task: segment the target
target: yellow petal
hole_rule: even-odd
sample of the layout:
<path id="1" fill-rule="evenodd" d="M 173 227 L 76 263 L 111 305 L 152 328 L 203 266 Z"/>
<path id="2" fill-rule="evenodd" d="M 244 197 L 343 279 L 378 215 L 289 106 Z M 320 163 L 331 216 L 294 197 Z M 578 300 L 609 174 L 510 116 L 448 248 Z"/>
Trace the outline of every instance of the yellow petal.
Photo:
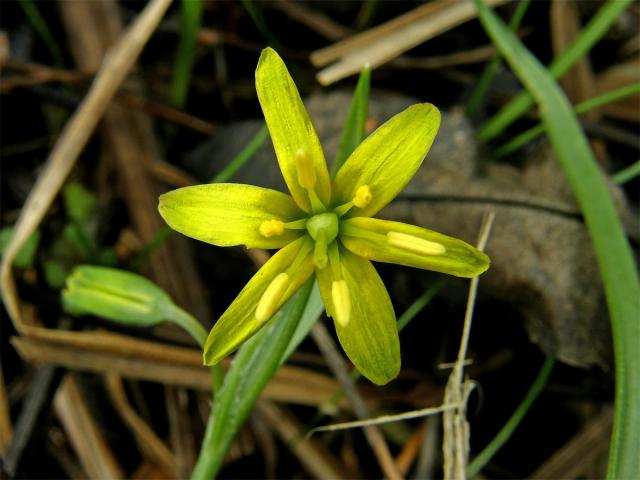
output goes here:
<path id="1" fill-rule="evenodd" d="M 333 205 L 341 205 L 354 200 L 354 206 L 347 216 L 372 216 L 392 200 L 404 187 L 414 175 L 432 145 L 440 124 L 440 112 L 431 104 L 418 104 L 410 107 L 392 118 L 377 129 L 356 149 L 339 170 L 334 181 Z"/>
<path id="2" fill-rule="evenodd" d="M 175 190 L 160 196 L 159 210 L 161 215 L 171 228 L 190 237 L 219 246 L 245 245 L 249 248 L 280 248 L 302 235 L 301 231 L 271 228 L 279 222 L 289 222 L 300 218 L 304 215 L 289 195 L 273 190 L 243 184 L 212 184 L 187 187 Z"/>
<path id="3" fill-rule="evenodd" d="M 490 265 L 489 256 L 461 240 L 424 228 L 403 223 L 363 217 L 346 219 L 341 225 L 341 241 L 346 248 L 355 254 L 374 261 L 397 264 L 441 272 L 461 277 L 474 277 L 484 272 Z"/>
<path id="4" fill-rule="evenodd" d="M 313 272 L 312 247 L 310 238 L 300 238 L 277 252 L 251 279 L 213 327 L 206 341 L 204 351 L 204 363 L 208 365 L 216 364 L 259 330 L 307 280 Z"/>
<path id="5" fill-rule="evenodd" d="M 273 49 L 267 48 L 262 52 L 256 71 L 256 89 L 280 167 L 290 192 L 297 204 L 307 212 L 311 210 L 309 197 L 305 187 L 313 180 L 314 188 L 322 202 L 327 205 L 330 199 L 330 181 L 324 154 L 317 135 L 295 85 L 283 61 Z M 298 178 L 298 169 L 303 173 L 302 178 Z M 310 165 L 314 172 L 309 172 Z"/>
<path id="6" fill-rule="evenodd" d="M 368 260 L 358 257 L 341 247 L 340 258 L 342 280 L 336 279 L 330 266 L 316 272 L 321 294 L 328 314 L 334 318 L 334 324 L 342 347 L 351 361 L 360 372 L 371 381 L 379 385 L 385 384 L 397 376 L 400 369 L 400 348 L 395 315 L 387 290 L 372 264 Z"/>

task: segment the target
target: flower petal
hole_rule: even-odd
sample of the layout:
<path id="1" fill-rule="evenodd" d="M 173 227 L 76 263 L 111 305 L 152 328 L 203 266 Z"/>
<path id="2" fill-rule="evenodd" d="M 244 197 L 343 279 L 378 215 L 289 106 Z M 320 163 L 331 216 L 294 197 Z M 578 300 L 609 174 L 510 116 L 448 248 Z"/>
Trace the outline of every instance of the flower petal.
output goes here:
<path id="1" fill-rule="evenodd" d="M 372 216 L 392 200 L 404 187 L 414 175 L 432 145 L 440 124 L 440 114 L 437 108 L 430 104 L 417 104 L 396 115 L 373 132 L 352 154 L 338 172 L 333 184 L 334 194 L 332 201 L 333 205 L 341 205 L 353 200 L 359 187 L 366 185 L 371 189 L 371 201 L 362 208 L 354 207 L 346 216 Z"/>
<path id="2" fill-rule="evenodd" d="M 336 320 L 332 291 L 334 280 L 329 266 L 317 272 L 320 291 L 328 314 L 334 318 L 334 324 L 342 347 L 351 361 L 362 374 L 375 384 L 382 385 L 396 377 L 400 369 L 400 348 L 395 315 L 387 290 L 372 264 L 367 260 L 359 257 L 342 248 L 340 254 L 343 279 L 345 280 L 350 298 L 350 313 L 348 323 L 344 326 Z"/>
<path id="3" fill-rule="evenodd" d="M 239 345 L 250 337 L 268 322 L 269 318 L 257 318 L 258 306 L 264 304 L 265 295 L 273 295 L 274 285 L 278 291 L 270 307 L 272 314 L 278 311 L 291 296 L 303 285 L 313 272 L 312 251 L 312 244 L 309 238 L 305 237 L 297 240 L 277 252 L 251 279 L 219 319 L 210 332 L 204 347 L 204 363 L 209 366 L 217 363 L 236 349 Z M 284 284 L 279 281 L 283 273 L 289 277 Z"/>
<path id="4" fill-rule="evenodd" d="M 301 218 L 304 214 L 298 208 L 291 197 L 281 192 L 254 186 L 238 184 L 212 184 L 186 187 L 171 191 L 160 196 L 159 209 L 160 214 L 171 228 L 190 237 L 219 246 L 245 245 L 249 248 L 280 248 L 301 236 L 301 231 L 285 229 L 281 234 L 267 237 L 260 233 L 262 223 L 273 219 L 287 222 Z"/>
<path id="5" fill-rule="evenodd" d="M 461 277 L 474 277 L 484 272 L 490 265 L 489 256 L 461 240 L 424 228 L 399 222 L 389 221 L 372 218 L 356 217 L 341 222 L 340 238 L 344 246 L 355 254 L 374 261 L 397 264 L 441 272 Z"/>
<path id="6" fill-rule="evenodd" d="M 327 206 L 330 200 L 330 182 L 325 157 L 317 135 L 299 95 L 297 88 L 284 63 L 277 53 L 272 48 L 267 48 L 262 51 L 256 71 L 256 89 L 280 167 L 290 192 L 297 204 L 305 211 L 311 210 L 308 192 L 299 184 L 296 167 L 296 153 L 302 148 L 310 160 L 316 174 L 316 191 L 321 201 Z"/>

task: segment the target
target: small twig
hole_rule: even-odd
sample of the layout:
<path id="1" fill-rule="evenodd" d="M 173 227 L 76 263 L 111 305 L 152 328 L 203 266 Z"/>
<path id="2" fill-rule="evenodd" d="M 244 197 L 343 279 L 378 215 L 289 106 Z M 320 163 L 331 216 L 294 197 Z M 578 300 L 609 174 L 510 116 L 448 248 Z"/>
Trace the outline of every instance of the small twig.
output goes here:
<path id="1" fill-rule="evenodd" d="M 362 419 L 370 417 L 370 412 L 368 408 L 357 391 L 354 384 L 332 339 L 323 324 L 319 322 L 314 325 L 311 331 L 311 335 L 321 351 L 333 373 L 341 384 L 345 393 L 351 404 L 357 417 Z M 387 478 L 391 480 L 397 480 L 402 478 L 389 451 L 388 447 L 382 434 L 379 429 L 374 426 L 366 426 L 364 432 L 366 437 L 372 448 L 377 459 Z"/>
<path id="2" fill-rule="evenodd" d="M 399 421 L 413 419 L 444 412 L 459 408 L 462 405 L 456 404 L 447 404 L 434 407 L 429 407 L 422 409 L 406 412 L 400 414 L 386 415 L 359 421 L 346 422 L 317 427 L 309 431 L 308 436 L 318 432 L 329 431 L 336 431 L 359 427 L 366 427 Z"/>
<path id="3" fill-rule="evenodd" d="M 466 407 L 467 399 L 473 389 L 473 382 L 463 381 L 464 365 L 467 352 L 473 313 L 479 280 L 478 276 L 471 280 L 461 340 L 456 363 L 449 378 L 445 392 L 445 404 L 456 404 L 457 408 L 444 413 L 443 418 L 444 437 L 443 441 L 444 461 L 444 479 L 464 479 L 468 460 L 468 446 L 469 428 L 466 419 Z M 495 215 L 491 212 L 484 217 L 477 245 L 478 249 L 484 250 L 492 227 Z"/>

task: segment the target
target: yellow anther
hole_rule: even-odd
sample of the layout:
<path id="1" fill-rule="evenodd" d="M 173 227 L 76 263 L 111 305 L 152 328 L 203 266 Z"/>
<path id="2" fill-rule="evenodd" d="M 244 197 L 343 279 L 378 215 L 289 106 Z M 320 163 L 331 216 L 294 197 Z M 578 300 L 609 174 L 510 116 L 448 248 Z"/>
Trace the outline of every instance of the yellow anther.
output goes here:
<path id="1" fill-rule="evenodd" d="M 273 219 L 264 221 L 260 224 L 259 230 L 261 235 L 268 238 L 274 236 L 279 236 L 284 232 L 285 226 L 282 221 Z"/>
<path id="2" fill-rule="evenodd" d="M 332 281 L 332 287 L 331 292 L 334 309 L 335 319 L 342 327 L 346 327 L 350 321 L 351 307 L 351 302 L 349 289 L 345 280 Z"/>
<path id="3" fill-rule="evenodd" d="M 316 183 L 316 172 L 312 160 L 304 149 L 300 147 L 295 154 L 295 160 L 298 182 L 304 189 L 313 189 Z"/>
<path id="4" fill-rule="evenodd" d="M 390 245 L 421 255 L 442 255 L 446 253 L 446 249 L 445 246 L 439 243 L 430 241 L 411 235 L 398 232 L 387 232 L 387 240 Z"/>
<path id="5" fill-rule="evenodd" d="M 281 302 L 281 300 L 289 285 L 289 275 L 286 273 L 280 273 L 273 279 L 263 294 L 259 302 L 255 312 L 255 319 L 262 323 L 265 322 L 271 318 L 277 310 Z"/>
<path id="6" fill-rule="evenodd" d="M 369 205 L 372 199 L 372 195 L 370 187 L 367 185 L 361 185 L 357 190 L 355 195 L 352 201 L 355 206 L 359 208 L 364 208 Z"/>

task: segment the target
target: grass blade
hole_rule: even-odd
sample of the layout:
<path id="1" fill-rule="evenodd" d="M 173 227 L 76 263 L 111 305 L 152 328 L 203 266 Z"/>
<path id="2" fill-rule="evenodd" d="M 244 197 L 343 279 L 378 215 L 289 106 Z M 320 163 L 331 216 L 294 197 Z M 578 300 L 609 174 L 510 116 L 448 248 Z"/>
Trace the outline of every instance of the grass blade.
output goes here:
<path id="1" fill-rule="evenodd" d="M 640 350 L 636 342 L 640 335 L 640 323 L 637 316 L 640 311 L 640 288 L 633 255 L 593 154 L 568 101 L 551 75 L 506 27 L 502 21 L 479 0 L 475 0 L 483 26 L 500 51 L 538 104 L 545 129 L 584 216 L 597 258 L 610 314 L 614 347 L 616 380 L 614 424 L 609 460 L 608 478 L 637 478 L 640 474 L 640 458 L 637 454 L 637 447 L 640 443 L 640 376 L 637 372 L 640 362 Z"/>
<path id="2" fill-rule="evenodd" d="M 580 115 L 633 94 L 640 93 L 640 82 L 631 84 L 590 99 L 580 103 L 575 106 L 575 113 Z M 493 153 L 496 158 L 501 158 L 517 150 L 544 133 L 544 128 L 540 123 L 516 136 L 511 140 L 495 150 Z"/>
<path id="3" fill-rule="evenodd" d="M 20 5 L 31 24 L 43 41 L 51 56 L 56 66 L 61 67 L 63 66 L 63 61 L 60 47 L 59 46 L 50 30 L 46 21 L 38 9 L 35 3 L 31 0 L 18 0 Z"/>
<path id="4" fill-rule="evenodd" d="M 360 74 L 358 82 L 352 98 L 351 104 L 347 119 L 343 128 L 340 140 L 339 147 L 331 167 L 331 177 L 333 178 L 339 169 L 349 156 L 364 139 L 366 122 L 368 114 L 368 102 L 369 98 L 371 69 L 369 67 L 365 67 Z"/>
<path id="5" fill-rule="evenodd" d="M 549 74 L 554 78 L 559 78 L 565 73 L 597 43 L 604 34 L 623 11 L 631 4 L 633 0 L 609 0 L 598 12 L 569 47 L 555 60 L 548 67 Z M 534 102 L 530 92 L 524 91 L 515 97 L 498 113 L 482 126 L 478 134 L 479 138 L 484 141 L 488 141 L 498 135 L 532 106 Z"/>
<path id="6" fill-rule="evenodd" d="M 226 376 L 222 387 L 214 403 L 213 411 L 210 415 L 201 450 L 192 478 L 208 480 L 216 476 L 232 440 L 243 424 L 262 390 L 278 368 L 286 350 L 304 314 L 312 289 L 313 282 L 311 278 L 294 297 L 287 302 L 268 324 L 242 346 L 236 355 Z"/>
<path id="7" fill-rule="evenodd" d="M 175 107 L 180 109 L 184 107 L 187 99 L 191 78 L 192 69 L 194 61 L 197 42 L 197 35 L 201 25 L 202 9 L 202 0 L 182 0 L 181 5 L 181 31 L 174 68 L 172 82 L 170 88 L 170 103 Z"/>
<path id="8" fill-rule="evenodd" d="M 618 172 L 611 177 L 613 181 L 618 184 L 623 184 L 631 180 L 640 174 L 640 161 L 638 161 L 633 164 Z"/>
<path id="9" fill-rule="evenodd" d="M 496 54 L 490 63 L 486 67 L 477 85 L 470 96 L 469 100 L 466 107 L 466 113 L 469 117 L 476 112 L 487 92 L 496 73 L 502 61 L 500 55 Z M 513 32 L 517 31 L 526 12 L 532 0 L 520 0 L 516 9 L 509 23 L 509 27 Z"/>
<path id="10" fill-rule="evenodd" d="M 502 446 L 507 442 L 530 408 L 544 388 L 552 371 L 556 359 L 548 357 L 541 368 L 536 378 L 522 401 L 509 419 L 493 439 L 474 459 L 468 466 L 466 472 L 468 478 L 472 478 L 476 476 Z"/>
<path id="11" fill-rule="evenodd" d="M 226 167 L 210 180 L 210 183 L 223 183 L 227 181 L 254 156 L 264 143 L 268 136 L 268 131 L 264 124 L 248 144 L 225 166 Z"/>

